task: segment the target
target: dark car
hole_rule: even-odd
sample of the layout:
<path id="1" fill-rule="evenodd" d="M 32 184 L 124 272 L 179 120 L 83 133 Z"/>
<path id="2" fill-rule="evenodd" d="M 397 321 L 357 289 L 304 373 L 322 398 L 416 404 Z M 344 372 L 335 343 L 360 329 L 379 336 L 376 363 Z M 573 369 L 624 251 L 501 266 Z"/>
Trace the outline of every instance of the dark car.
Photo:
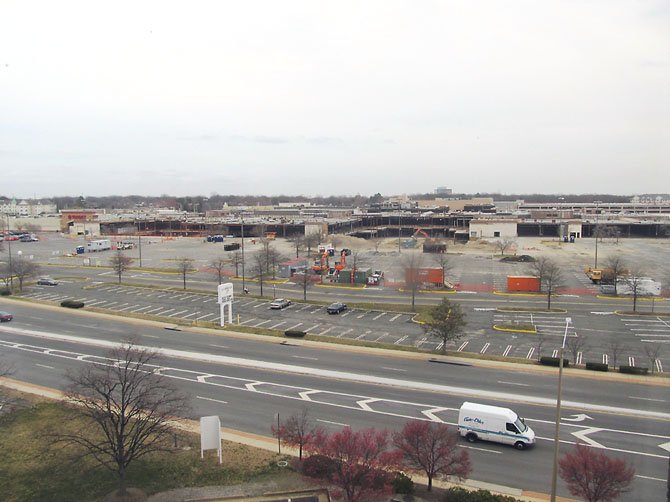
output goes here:
<path id="1" fill-rule="evenodd" d="M 282 309 L 291 305 L 292 302 L 290 300 L 281 298 L 277 298 L 270 304 L 270 308 L 273 309 Z"/>
<path id="2" fill-rule="evenodd" d="M 54 279 L 47 277 L 42 277 L 37 280 L 37 284 L 39 285 L 54 286 L 58 285 L 58 281 Z"/>
<path id="3" fill-rule="evenodd" d="M 13 318 L 12 314 L 8 313 L 9 312 L 0 311 L 0 322 L 8 322 L 12 320 Z"/>
<path id="4" fill-rule="evenodd" d="M 347 305 L 345 303 L 337 302 L 333 303 L 327 307 L 327 313 L 330 314 L 338 314 L 343 311 L 347 309 Z"/>

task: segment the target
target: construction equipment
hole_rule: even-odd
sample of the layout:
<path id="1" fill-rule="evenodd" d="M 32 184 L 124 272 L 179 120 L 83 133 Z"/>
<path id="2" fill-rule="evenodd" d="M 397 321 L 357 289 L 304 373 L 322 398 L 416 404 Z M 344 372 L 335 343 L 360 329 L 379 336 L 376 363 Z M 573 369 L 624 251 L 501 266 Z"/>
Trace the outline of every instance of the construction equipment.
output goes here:
<path id="1" fill-rule="evenodd" d="M 612 283 L 614 281 L 615 275 L 614 271 L 610 268 L 598 268 L 586 267 L 584 270 L 585 273 L 594 284 L 598 284 L 602 282 L 608 283 Z M 628 271 L 624 270 L 619 271 L 620 275 L 628 275 Z"/>
<path id="2" fill-rule="evenodd" d="M 311 267 L 313 271 L 320 274 L 326 271 L 330 268 L 329 263 L 329 257 L 330 255 L 328 249 L 324 249 L 321 254 L 319 259 L 315 260 L 314 265 Z"/>
<path id="3" fill-rule="evenodd" d="M 266 240 L 275 240 L 276 238 L 276 232 L 265 232 L 265 234 L 264 235 Z"/>
<path id="4" fill-rule="evenodd" d="M 350 255 L 350 251 L 347 249 L 342 249 L 340 253 L 340 261 L 335 262 L 335 268 L 338 272 L 342 270 L 346 267 L 346 259 L 347 253 L 348 251 Z"/>

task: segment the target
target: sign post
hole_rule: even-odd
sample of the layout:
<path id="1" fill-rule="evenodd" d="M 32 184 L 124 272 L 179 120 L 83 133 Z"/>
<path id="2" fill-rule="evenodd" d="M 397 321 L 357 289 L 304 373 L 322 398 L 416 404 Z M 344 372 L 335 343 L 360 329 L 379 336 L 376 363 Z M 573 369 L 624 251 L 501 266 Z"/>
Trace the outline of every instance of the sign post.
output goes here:
<path id="1" fill-rule="evenodd" d="M 220 326 L 224 328 L 224 324 L 226 310 L 225 307 L 228 306 L 228 322 L 232 324 L 233 321 L 232 316 L 232 303 L 234 298 L 233 291 L 233 283 L 225 283 L 218 286 L 218 302 L 220 305 Z"/>

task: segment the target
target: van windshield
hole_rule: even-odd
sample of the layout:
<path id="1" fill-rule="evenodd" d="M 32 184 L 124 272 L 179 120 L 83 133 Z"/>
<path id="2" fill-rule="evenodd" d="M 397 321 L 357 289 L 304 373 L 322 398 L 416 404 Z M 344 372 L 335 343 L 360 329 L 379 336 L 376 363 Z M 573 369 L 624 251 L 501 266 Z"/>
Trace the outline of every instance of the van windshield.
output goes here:
<path id="1" fill-rule="evenodd" d="M 520 432 L 525 432 L 528 428 L 523 421 L 519 418 L 517 418 L 516 422 L 515 420 L 515 425 Z"/>

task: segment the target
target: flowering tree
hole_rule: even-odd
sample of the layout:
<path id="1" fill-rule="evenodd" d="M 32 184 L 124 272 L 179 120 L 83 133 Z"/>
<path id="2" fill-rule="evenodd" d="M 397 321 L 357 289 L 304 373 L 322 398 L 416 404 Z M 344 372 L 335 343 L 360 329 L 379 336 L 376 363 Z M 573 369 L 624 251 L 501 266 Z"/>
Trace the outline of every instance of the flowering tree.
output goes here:
<path id="1" fill-rule="evenodd" d="M 468 453 L 464 450 L 458 451 L 458 433 L 449 429 L 446 425 L 419 420 L 414 420 L 406 423 L 403 430 L 393 435 L 393 442 L 402 458 L 403 465 L 410 469 L 424 472 L 428 479 L 428 490 L 432 490 L 432 479 L 437 476 L 455 476 L 461 479 L 467 478 L 472 469 Z"/>
<path id="2" fill-rule="evenodd" d="M 348 502 L 358 502 L 367 500 L 374 495 L 390 492 L 393 476 L 387 471 L 397 464 L 398 454 L 386 451 L 389 444 L 389 434 L 387 430 L 379 431 L 373 428 L 355 432 L 346 426 L 342 431 L 320 437 L 314 448 L 317 453 L 335 460 L 335 471 L 332 475 L 331 482 L 342 489 L 343 495 Z"/>
<path id="3" fill-rule="evenodd" d="M 322 428 L 313 425 L 307 408 L 303 408 L 299 415 L 292 415 L 282 422 L 278 427 L 273 424 L 272 429 L 273 435 L 283 441 L 288 446 L 299 449 L 299 459 L 302 460 L 303 449 L 310 449 L 316 438 L 323 436 L 324 432 Z"/>
<path id="4" fill-rule="evenodd" d="M 579 496 L 588 502 L 609 502 L 617 498 L 620 494 L 624 493 L 633 480 L 635 473 L 634 468 L 623 460 L 611 458 L 604 453 L 578 443 L 573 452 L 566 453 L 559 463 L 559 473 L 562 479 L 567 483 L 572 495 Z"/>

